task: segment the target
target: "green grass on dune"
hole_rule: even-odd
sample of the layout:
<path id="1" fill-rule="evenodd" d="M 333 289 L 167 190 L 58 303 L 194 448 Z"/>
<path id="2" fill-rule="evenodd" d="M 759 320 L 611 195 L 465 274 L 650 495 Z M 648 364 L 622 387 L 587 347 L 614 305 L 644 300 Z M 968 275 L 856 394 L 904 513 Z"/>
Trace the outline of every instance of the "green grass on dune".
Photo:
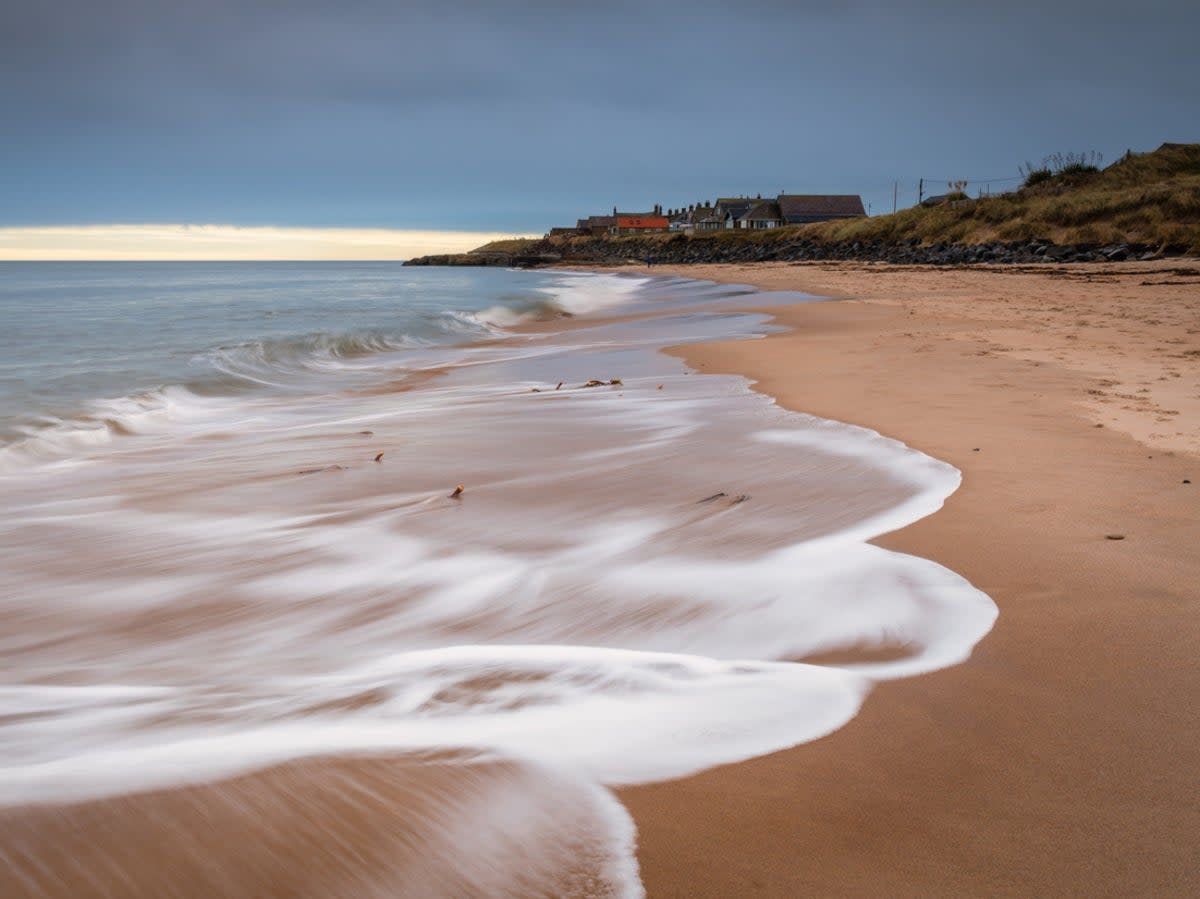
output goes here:
<path id="1" fill-rule="evenodd" d="M 496 253 L 519 253 L 527 250 L 540 240 L 533 238 L 511 238 L 492 241 L 469 252 L 473 254 Z"/>
<path id="2" fill-rule="evenodd" d="M 908 209 L 893 215 L 816 224 L 802 229 L 805 236 L 830 241 L 898 240 L 917 238 L 923 243 L 978 243 L 1046 238 L 1060 244 L 1140 243 L 1182 248 L 1194 253 L 1200 252 L 1200 144 L 1166 145 L 1151 153 L 1129 156 L 1099 172 L 1056 176 L 1036 186 L 1008 194 L 953 206 Z"/>

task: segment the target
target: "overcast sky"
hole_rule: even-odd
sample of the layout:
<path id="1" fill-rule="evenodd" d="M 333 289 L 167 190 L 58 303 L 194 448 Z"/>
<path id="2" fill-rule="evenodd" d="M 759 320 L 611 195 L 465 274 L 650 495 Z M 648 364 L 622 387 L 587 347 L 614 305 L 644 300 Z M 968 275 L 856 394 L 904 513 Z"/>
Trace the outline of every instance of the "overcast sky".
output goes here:
<path id="1" fill-rule="evenodd" d="M 874 212 L 890 211 L 893 180 L 900 180 L 902 205 L 914 202 L 917 179 L 924 176 L 938 193 L 950 178 L 969 178 L 972 193 L 988 178 L 1016 178 L 1018 164 L 1057 151 L 1101 151 L 1110 162 L 1126 149 L 1149 150 L 1164 141 L 1200 141 L 1200 4 L 1194 0 L 972 3 L 778 0 L 603 2 L 300 2 L 233 0 L 0 0 L 0 226 L 174 223 L 535 232 L 613 207 L 672 206 L 721 195 L 763 192 L 861 193 Z"/>

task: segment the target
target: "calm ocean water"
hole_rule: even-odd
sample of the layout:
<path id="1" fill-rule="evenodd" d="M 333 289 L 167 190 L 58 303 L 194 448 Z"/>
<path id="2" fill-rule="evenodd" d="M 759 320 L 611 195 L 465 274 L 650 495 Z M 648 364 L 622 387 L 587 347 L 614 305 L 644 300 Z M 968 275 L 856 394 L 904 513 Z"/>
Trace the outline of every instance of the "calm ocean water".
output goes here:
<path id="1" fill-rule="evenodd" d="M 877 681 L 916 675 L 962 661 L 992 625 L 996 608 L 985 595 L 937 563 L 883 550 L 868 541 L 936 511 L 960 481 L 956 469 L 870 431 L 782 410 L 739 377 L 697 374 L 661 347 L 718 338 L 757 339 L 772 329 L 760 308 L 781 298 L 686 279 L 486 270 L 405 269 L 393 264 L 2 264 L 0 277 L 0 895 L 80 897 L 118 882 L 134 896 L 640 896 L 633 822 L 608 788 L 681 776 L 820 738 L 852 718 Z"/>
<path id="2" fill-rule="evenodd" d="M 293 390 L 311 385 L 311 376 L 352 377 L 355 359 L 488 337 L 494 327 L 478 315 L 491 310 L 491 321 L 538 311 L 571 277 L 489 269 L 413 269 L 390 263 L 117 263 L 0 263 L 0 443 L 10 443 L 51 424 L 106 416 L 113 407 L 96 402 L 144 396 L 177 385 L 201 394 L 261 390 Z"/>

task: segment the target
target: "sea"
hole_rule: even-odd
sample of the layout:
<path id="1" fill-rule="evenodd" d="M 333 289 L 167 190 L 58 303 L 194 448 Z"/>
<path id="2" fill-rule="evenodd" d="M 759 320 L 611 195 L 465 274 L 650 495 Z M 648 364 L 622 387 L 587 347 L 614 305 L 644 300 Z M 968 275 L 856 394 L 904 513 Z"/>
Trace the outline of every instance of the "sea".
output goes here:
<path id="1" fill-rule="evenodd" d="M 936 562 L 877 548 L 870 539 L 936 512 L 961 481 L 954 467 L 866 429 L 782 409 L 739 376 L 700 373 L 666 348 L 719 339 L 760 340 L 774 332 L 770 306 L 822 299 L 667 276 L 400 266 L 395 263 L 0 263 L 0 896 L 641 896 L 634 823 L 611 788 L 675 778 L 815 740 L 846 724 L 878 683 L 961 663 L 994 624 L 990 598 Z"/>

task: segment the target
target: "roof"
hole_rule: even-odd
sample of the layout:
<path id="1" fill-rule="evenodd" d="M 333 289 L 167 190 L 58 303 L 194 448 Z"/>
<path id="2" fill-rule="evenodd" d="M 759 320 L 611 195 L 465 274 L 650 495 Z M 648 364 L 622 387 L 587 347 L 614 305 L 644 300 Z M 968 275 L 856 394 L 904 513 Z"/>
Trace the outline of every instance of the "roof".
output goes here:
<path id="1" fill-rule="evenodd" d="M 760 201 L 753 198 L 743 198 L 723 198 L 718 200 L 716 205 L 718 209 L 724 213 L 732 213 L 735 218 L 739 217 Z"/>
<path id="2" fill-rule="evenodd" d="M 588 227 L 602 227 L 611 226 L 616 224 L 616 216 L 589 216 L 588 221 Z"/>
<path id="3" fill-rule="evenodd" d="M 860 216 L 866 215 L 861 198 L 857 195 L 779 195 L 778 201 L 783 217 L 790 221 L 796 218 L 818 217 L 829 218 Z"/>
<path id="4" fill-rule="evenodd" d="M 779 205 L 776 201 L 770 200 L 764 200 L 757 203 L 748 210 L 740 219 L 744 221 L 783 221 L 783 216 Z"/>
<path id="5" fill-rule="evenodd" d="M 659 218 L 666 219 L 666 216 L 653 210 L 648 212 L 630 212 L 618 211 L 616 214 L 617 217 L 654 218 Z"/>

